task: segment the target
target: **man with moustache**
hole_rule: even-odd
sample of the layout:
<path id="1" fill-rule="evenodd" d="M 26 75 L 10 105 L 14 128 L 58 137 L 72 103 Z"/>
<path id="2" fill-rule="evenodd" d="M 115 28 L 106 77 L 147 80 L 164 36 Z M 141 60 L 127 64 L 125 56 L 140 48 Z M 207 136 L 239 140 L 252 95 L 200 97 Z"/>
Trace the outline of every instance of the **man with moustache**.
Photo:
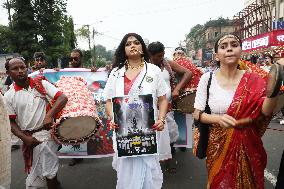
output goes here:
<path id="1" fill-rule="evenodd" d="M 14 82 L 13 86 L 6 92 L 4 97 L 10 121 L 12 133 L 23 141 L 23 153 L 25 165 L 25 171 L 28 175 L 26 181 L 26 188 L 43 187 L 47 184 L 48 189 L 55 189 L 59 188 L 59 183 L 57 180 L 57 174 L 59 162 L 56 153 L 58 146 L 55 141 L 51 138 L 50 129 L 54 122 L 54 116 L 63 109 L 67 102 L 67 97 L 54 86 L 46 80 L 42 80 L 40 85 L 33 78 L 28 77 L 27 68 L 24 62 L 18 58 L 14 58 L 5 64 L 6 72 L 11 77 Z M 47 112 L 47 97 L 55 101 L 50 110 Z"/>

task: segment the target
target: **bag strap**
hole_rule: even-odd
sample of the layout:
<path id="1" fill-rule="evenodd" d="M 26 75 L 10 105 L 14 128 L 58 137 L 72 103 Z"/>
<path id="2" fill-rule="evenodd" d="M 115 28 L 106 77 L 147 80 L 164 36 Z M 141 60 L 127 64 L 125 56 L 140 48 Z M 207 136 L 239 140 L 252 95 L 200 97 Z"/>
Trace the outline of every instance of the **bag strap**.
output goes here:
<path id="1" fill-rule="evenodd" d="M 208 106 L 209 96 L 209 91 L 211 84 L 213 72 L 210 72 L 210 75 L 207 86 L 207 93 L 206 106 Z"/>

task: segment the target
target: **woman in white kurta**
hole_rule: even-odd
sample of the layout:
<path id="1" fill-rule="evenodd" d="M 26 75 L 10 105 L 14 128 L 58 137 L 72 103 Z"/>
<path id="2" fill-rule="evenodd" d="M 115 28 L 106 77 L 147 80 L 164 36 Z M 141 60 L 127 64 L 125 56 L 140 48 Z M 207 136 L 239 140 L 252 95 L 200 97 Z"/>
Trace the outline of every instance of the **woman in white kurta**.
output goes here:
<path id="1" fill-rule="evenodd" d="M 154 100 L 155 122 L 153 129 L 157 130 L 158 150 L 160 153 L 166 153 L 170 154 L 169 138 L 168 131 L 164 131 L 165 117 L 167 110 L 167 106 L 168 102 L 166 98 L 166 93 L 170 90 L 166 85 L 161 75 L 161 70 L 155 65 L 147 63 L 149 59 L 145 43 L 139 34 L 131 33 L 125 35 L 120 44 L 115 54 L 115 60 L 113 65 L 113 69 L 109 76 L 105 89 L 105 93 L 107 101 L 106 108 L 106 113 L 112 121 L 113 114 L 112 111 L 111 99 L 114 97 L 120 97 L 126 95 L 137 95 L 152 94 Z M 157 189 L 162 188 L 163 176 L 159 162 L 159 156 L 145 156 L 122 158 L 118 158 L 114 155 L 113 166 L 117 173 L 117 189 Z M 111 127 L 115 127 L 115 123 L 111 122 Z M 159 111 L 157 111 L 157 104 L 159 107 Z M 161 152 L 162 148 L 164 152 Z"/>

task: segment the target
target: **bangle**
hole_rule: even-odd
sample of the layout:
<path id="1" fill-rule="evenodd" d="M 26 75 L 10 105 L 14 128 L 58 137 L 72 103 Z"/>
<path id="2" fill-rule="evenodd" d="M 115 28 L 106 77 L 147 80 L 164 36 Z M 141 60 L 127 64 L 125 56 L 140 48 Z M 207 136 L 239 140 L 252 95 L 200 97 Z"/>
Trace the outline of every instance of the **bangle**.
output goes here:
<path id="1" fill-rule="evenodd" d="M 166 122 L 164 118 L 159 118 L 159 120 L 161 120 L 164 125 Z"/>

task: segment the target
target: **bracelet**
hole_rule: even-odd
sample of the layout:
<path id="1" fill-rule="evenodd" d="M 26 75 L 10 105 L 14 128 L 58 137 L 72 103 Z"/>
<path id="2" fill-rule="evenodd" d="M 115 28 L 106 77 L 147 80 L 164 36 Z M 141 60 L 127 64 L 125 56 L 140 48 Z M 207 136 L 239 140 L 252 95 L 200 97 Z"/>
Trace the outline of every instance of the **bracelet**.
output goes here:
<path id="1" fill-rule="evenodd" d="M 159 120 L 161 120 L 164 125 L 166 122 L 164 118 L 159 118 Z"/>

